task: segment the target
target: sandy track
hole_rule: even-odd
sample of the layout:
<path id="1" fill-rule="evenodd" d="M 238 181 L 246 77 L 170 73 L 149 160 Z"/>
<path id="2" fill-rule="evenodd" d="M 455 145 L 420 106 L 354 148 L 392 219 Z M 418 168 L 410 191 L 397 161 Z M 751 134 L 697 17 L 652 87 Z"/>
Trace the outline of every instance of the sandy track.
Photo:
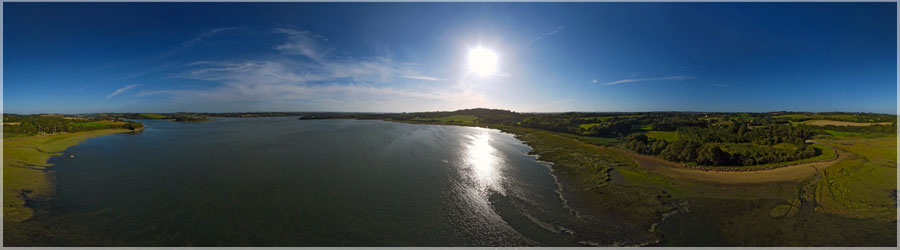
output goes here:
<path id="1" fill-rule="evenodd" d="M 707 182 L 726 184 L 747 184 L 777 182 L 797 181 L 813 175 L 819 170 L 831 166 L 840 161 L 850 157 L 852 153 L 837 148 L 838 157 L 830 161 L 807 163 L 766 170 L 738 172 L 736 171 L 709 171 L 683 168 L 679 163 L 666 161 L 653 156 L 643 155 L 615 148 L 611 148 L 607 147 L 631 158 L 640 166 L 652 171 L 675 177 L 685 178 Z"/>

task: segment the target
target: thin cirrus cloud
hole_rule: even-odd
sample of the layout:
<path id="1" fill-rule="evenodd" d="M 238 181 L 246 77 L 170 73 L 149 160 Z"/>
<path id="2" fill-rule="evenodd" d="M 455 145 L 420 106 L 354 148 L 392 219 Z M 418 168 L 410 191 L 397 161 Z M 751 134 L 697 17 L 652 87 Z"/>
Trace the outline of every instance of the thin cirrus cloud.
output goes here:
<path id="1" fill-rule="evenodd" d="M 421 80 L 434 81 L 439 81 L 444 80 L 446 79 L 427 76 L 410 75 L 406 75 L 402 78 Z"/>
<path id="2" fill-rule="evenodd" d="M 133 88 L 140 86 L 140 84 L 131 84 L 124 87 L 118 89 L 113 92 L 106 97 L 106 99 L 110 99 L 127 91 Z"/>
<path id="3" fill-rule="evenodd" d="M 531 40 L 526 44 L 529 45 L 530 45 L 540 40 L 553 35 L 565 29 L 567 27 L 560 25 L 562 26 L 557 26 L 556 28 L 549 32 L 543 35 L 537 37 Z"/>
<path id="4" fill-rule="evenodd" d="M 159 60 L 167 58 L 179 53 L 189 48 L 194 46 L 204 40 L 216 34 L 227 31 L 236 29 L 239 27 L 226 27 L 224 28 L 216 28 L 203 32 L 196 37 L 187 41 L 183 42 L 177 46 L 157 57 L 156 60 Z"/>
<path id="5" fill-rule="evenodd" d="M 287 37 L 285 42 L 272 48 L 279 51 L 283 54 L 290 55 L 302 55 L 309 58 L 315 62 L 324 63 L 326 56 L 330 54 L 333 50 L 332 48 L 328 48 L 323 44 L 329 40 L 324 37 L 313 33 L 309 31 L 301 31 L 285 28 L 276 28 L 272 31 L 279 34 L 287 35 Z"/>
<path id="6" fill-rule="evenodd" d="M 690 76 L 671 76 L 667 77 L 647 78 L 636 78 L 620 80 L 610 82 L 603 84 L 608 86 L 611 85 L 615 85 L 627 83 L 646 81 L 651 81 L 672 80 L 681 80 L 693 78 Z"/>

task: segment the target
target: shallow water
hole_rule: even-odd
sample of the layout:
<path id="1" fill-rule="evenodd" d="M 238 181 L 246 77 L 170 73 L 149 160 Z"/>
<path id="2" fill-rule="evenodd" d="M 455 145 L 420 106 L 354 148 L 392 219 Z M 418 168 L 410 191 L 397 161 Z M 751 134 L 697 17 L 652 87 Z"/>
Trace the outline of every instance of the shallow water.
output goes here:
<path id="1" fill-rule="evenodd" d="M 579 240 L 569 228 L 581 227 L 556 192 L 558 187 L 547 165 L 526 154 L 531 149 L 510 135 L 484 128 L 403 124 L 379 121 L 343 120 L 299 120 L 289 117 L 270 118 L 223 118 L 215 122 L 183 123 L 164 121 L 143 121 L 148 128 L 141 134 L 120 134 L 90 139 L 65 151 L 76 158 L 54 157 L 51 161 L 57 177 L 59 195 L 47 204 L 38 204 L 42 214 L 29 224 L 51 230 L 25 244 L 76 246 L 370 246 L 490 246 L 575 245 Z"/>

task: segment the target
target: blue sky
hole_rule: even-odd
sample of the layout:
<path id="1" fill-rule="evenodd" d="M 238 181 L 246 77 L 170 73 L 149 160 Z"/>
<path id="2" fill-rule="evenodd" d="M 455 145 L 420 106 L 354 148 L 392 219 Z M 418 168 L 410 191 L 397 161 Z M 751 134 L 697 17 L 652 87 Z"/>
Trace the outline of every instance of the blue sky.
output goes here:
<path id="1" fill-rule="evenodd" d="M 361 111 L 390 112 L 449 110 L 479 107 L 507 109 L 524 112 L 587 111 L 839 111 L 897 113 L 897 3 L 250 3 L 3 3 L 3 111 L 10 113 L 301 111 Z M 481 46 L 498 56 L 497 70 L 489 74 L 473 74 L 467 57 L 471 49 Z"/>

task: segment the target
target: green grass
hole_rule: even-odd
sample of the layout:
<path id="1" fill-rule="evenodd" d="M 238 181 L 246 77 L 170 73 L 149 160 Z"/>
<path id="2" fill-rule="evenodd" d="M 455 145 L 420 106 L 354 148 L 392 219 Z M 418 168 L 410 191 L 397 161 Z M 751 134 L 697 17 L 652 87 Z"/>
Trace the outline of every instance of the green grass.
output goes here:
<path id="1" fill-rule="evenodd" d="M 167 116 L 159 114 L 147 113 L 142 113 L 141 116 L 151 119 L 163 119 L 167 117 Z"/>
<path id="2" fill-rule="evenodd" d="M 605 146 L 614 146 L 620 143 L 620 139 L 616 138 L 597 137 L 591 136 L 586 136 L 576 135 L 565 133 L 556 133 L 557 135 L 578 140 L 582 142 L 594 145 Z"/>
<path id="3" fill-rule="evenodd" d="M 654 139 L 660 140 L 664 140 L 670 142 L 677 140 L 678 138 L 677 132 L 673 131 L 649 131 L 645 133 L 647 137 Z"/>
<path id="4" fill-rule="evenodd" d="M 604 121 L 612 118 L 614 116 L 604 116 L 600 117 L 580 117 L 577 119 L 582 120 L 593 120 Z"/>
<path id="5" fill-rule="evenodd" d="M 782 142 L 784 143 L 780 143 L 773 146 L 771 146 L 775 148 L 787 150 L 794 151 L 798 149 L 798 146 L 794 144 L 788 143 Z"/>
<path id="6" fill-rule="evenodd" d="M 879 166 L 862 157 L 858 157 L 842 161 L 824 170 L 822 178 L 817 185 L 816 200 L 820 204 L 819 211 L 854 218 L 874 218 L 884 220 L 896 220 L 896 202 L 892 196 L 896 190 L 896 168 Z"/>
<path id="7" fill-rule="evenodd" d="M 821 179 L 817 184 L 815 195 L 816 200 L 819 204 L 817 211 L 853 218 L 873 218 L 884 221 L 896 220 L 896 201 L 894 197 L 897 187 L 897 135 L 880 133 L 864 134 L 855 133 L 853 134 L 839 134 L 817 139 L 823 142 L 844 150 L 852 152 L 855 156 L 840 162 L 823 170 Z"/>
<path id="8" fill-rule="evenodd" d="M 3 153 L 4 222 L 18 222 L 26 220 L 32 217 L 35 212 L 30 208 L 25 206 L 25 199 L 47 199 L 54 195 L 55 189 L 51 179 L 44 170 L 50 166 L 47 162 L 52 156 L 61 154 L 64 150 L 88 138 L 130 131 L 123 129 L 109 129 L 85 132 L 51 135 L 26 137 L 10 139 L 4 138 Z"/>
<path id="9" fill-rule="evenodd" d="M 639 130 L 648 131 L 653 129 L 652 125 L 646 124 L 641 124 L 637 125 L 632 125 L 632 130 Z"/>
<path id="10" fill-rule="evenodd" d="M 454 115 L 452 116 L 441 117 L 433 118 L 421 118 L 417 117 L 412 119 L 413 121 L 428 122 L 452 123 L 472 124 L 477 123 L 478 117 L 471 115 Z"/>
<path id="11" fill-rule="evenodd" d="M 584 124 L 579 124 L 579 127 L 586 130 L 590 129 L 591 127 L 603 125 L 599 123 L 586 123 Z"/>
<path id="12" fill-rule="evenodd" d="M 824 131 L 830 135 L 839 136 L 846 136 L 859 135 L 862 133 L 854 132 L 847 132 L 830 130 L 826 130 Z"/>
<path id="13" fill-rule="evenodd" d="M 29 136 L 28 134 L 18 133 L 12 133 L 4 132 L 3 134 L 3 138 L 6 139 L 16 138 L 20 137 L 24 137 Z"/>
<path id="14" fill-rule="evenodd" d="M 799 119 L 811 119 L 815 117 L 810 115 L 804 114 L 786 114 L 788 115 L 783 115 L 773 116 L 773 118 L 780 118 Z"/>
<path id="15" fill-rule="evenodd" d="M 122 125 L 128 123 L 123 121 L 105 120 L 100 120 L 102 121 L 85 122 L 79 123 L 75 123 L 75 125 L 86 127 L 97 127 L 113 125 Z"/>

